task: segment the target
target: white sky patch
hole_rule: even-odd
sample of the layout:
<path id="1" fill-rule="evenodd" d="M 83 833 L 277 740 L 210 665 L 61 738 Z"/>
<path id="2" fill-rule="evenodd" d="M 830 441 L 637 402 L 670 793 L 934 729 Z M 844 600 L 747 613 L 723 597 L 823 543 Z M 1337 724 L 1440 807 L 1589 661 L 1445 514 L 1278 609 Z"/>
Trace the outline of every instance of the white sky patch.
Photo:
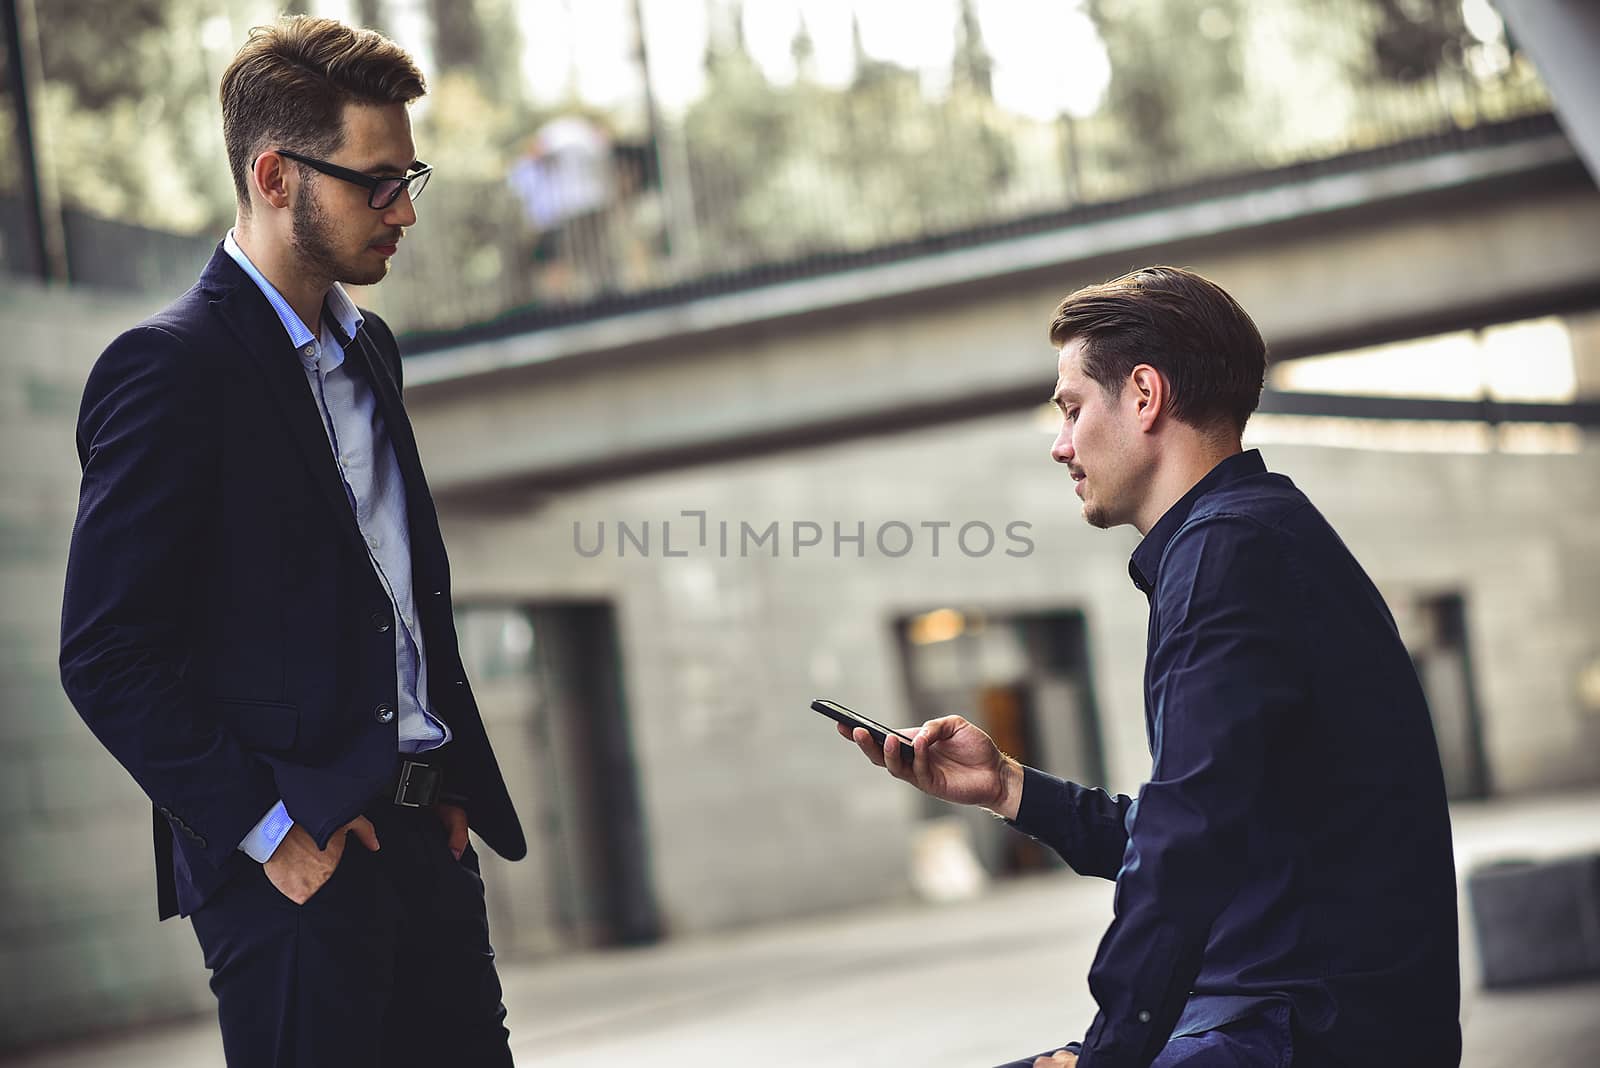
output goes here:
<path id="1" fill-rule="evenodd" d="M 1483 374 L 1490 396 L 1498 400 L 1540 402 L 1573 402 L 1577 396 L 1577 377 L 1569 330 L 1561 319 L 1552 317 L 1494 327 L 1483 331 L 1481 346 Z"/>
<path id="2" fill-rule="evenodd" d="M 1505 24 L 1488 0 L 1463 0 L 1461 13 L 1466 27 L 1480 42 L 1493 43 L 1503 40 Z"/>
<path id="3" fill-rule="evenodd" d="M 863 47 L 869 56 L 914 70 L 949 66 L 955 50 L 957 7 L 955 0 L 920 0 L 914 5 L 894 0 L 861 0 L 855 5 L 861 27 Z"/>
<path id="4" fill-rule="evenodd" d="M 743 6 L 743 31 L 751 56 L 774 82 L 787 85 L 797 77 L 791 49 L 803 19 L 814 48 L 814 74 L 819 82 L 837 87 L 849 84 L 855 74 L 853 18 L 859 21 L 863 48 L 870 57 L 924 73 L 926 85 L 942 85 L 955 53 L 958 0 L 923 0 L 914 7 L 898 0 L 755 0 Z M 1066 111 L 1084 117 L 1100 106 L 1111 74 L 1106 51 L 1080 2 L 1039 5 L 1017 0 L 977 0 L 979 23 L 994 64 L 994 92 L 1002 108 L 1048 120 Z M 573 86 L 586 104 L 642 115 L 642 82 L 633 50 L 630 0 L 520 0 L 516 7 L 524 44 L 522 71 L 532 98 L 545 103 L 561 101 Z M 660 107 L 670 115 L 679 113 L 705 91 L 704 54 L 713 11 L 726 12 L 712 0 L 641 0 L 650 56 L 652 82 Z M 396 36 L 413 49 L 420 43 L 399 25 L 410 20 L 396 17 Z M 421 14 L 419 0 L 396 0 L 397 7 Z"/>
<path id="5" fill-rule="evenodd" d="M 795 80 L 797 73 L 792 54 L 793 45 L 802 23 L 801 4 L 796 0 L 763 0 L 745 7 L 743 25 L 747 46 L 752 57 L 774 82 L 787 85 Z"/>
<path id="6" fill-rule="evenodd" d="M 570 44 L 573 34 L 569 5 L 561 0 L 523 0 L 516 8 L 523 46 L 521 61 L 522 74 L 531 96 L 540 100 L 557 100 L 564 96 L 575 69 L 575 59 Z"/>
<path id="7" fill-rule="evenodd" d="M 705 91 L 705 51 L 709 30 L 709 13 L 705 4 L 689 3 L 682 0 L 642 0 L 654 89 L 659 105 L 669 114 L 680 113 Z"/>
<path id="8" fill-rule="evenodd" d="M 978 6 L 980 26 L 995 63 L 993 85 L 996 102 L 1003 108 L 1041 120 L 1053 119 L 1065 112 L 1081 119 L 1094 113 L 1102 103 L 1111 75 L 1109 57 L 1090 17 L 1076 4 L 1033 4 L 1015 0 L 991 0 Z"/>
<path id="9" fill-rule="evenodd" d="M 799 5 L 815 47 L 816 76 L 821 83 L 838 87 L 848 84 L 854 75 L 854 62 L 852 30 L 852 15 L 855 5 L 849 0 L 800 0 Z M 761 3 L 748 5 L 752 10 L 766 6 Z M 864 25 L 863 36 L 868 36 Z"/>
<path id="10" fill-rule="evenodd" d="M 1292 391 L 1375 396 L 1397 396 L 1468 400 L 1486 397 L 1503 401 L 1567 403 L 1576 399 L 1576 375 L 1569 329 L 1559 317 L 1548 317 L 1494 326 L 1478 332 L 1463 331 L 1347 352 L 1287 361 L 1272 368 L 1271 381 L 1276 388 Z"/>

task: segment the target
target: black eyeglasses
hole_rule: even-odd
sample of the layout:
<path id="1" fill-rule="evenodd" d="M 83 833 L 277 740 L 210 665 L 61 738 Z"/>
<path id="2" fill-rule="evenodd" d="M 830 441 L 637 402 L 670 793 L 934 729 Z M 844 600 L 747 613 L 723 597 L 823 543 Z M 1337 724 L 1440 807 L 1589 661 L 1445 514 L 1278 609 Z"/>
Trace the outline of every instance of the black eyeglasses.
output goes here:
<path id="1" fill-rule="evenodd" d="M 369 189 L 369 207 L 376 210 L 386 210 L 408 187 L 413 201 L 420 196 L 434 168 L 420 161 L 414 161 L 409 174 L 396 177 L 376 177 L 284 149 L 277 149 L 278 154 L 293 159 L 329 176 Z"/>

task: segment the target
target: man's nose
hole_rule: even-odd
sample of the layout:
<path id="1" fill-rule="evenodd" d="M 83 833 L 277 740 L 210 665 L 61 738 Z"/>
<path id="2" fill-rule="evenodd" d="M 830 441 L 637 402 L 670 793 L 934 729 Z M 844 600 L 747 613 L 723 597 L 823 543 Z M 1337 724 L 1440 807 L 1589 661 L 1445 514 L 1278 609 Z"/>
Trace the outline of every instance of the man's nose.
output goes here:
<path id="1" fill-rule="evenodd" d="M 1050 451 L 1052 459 L 1057 463 L 1070 464 L 1075 454 L 1072 444 L 1070 435 L 1064 427 L 1062 431 L 1058 436 Z"/>
<path id="2" fill-rule="evenodd" d="M 404 227 L 409 227 L 415 224 L 417 218 L 409 190 L 403 190 L 383 217 L 386 224 Z"/>

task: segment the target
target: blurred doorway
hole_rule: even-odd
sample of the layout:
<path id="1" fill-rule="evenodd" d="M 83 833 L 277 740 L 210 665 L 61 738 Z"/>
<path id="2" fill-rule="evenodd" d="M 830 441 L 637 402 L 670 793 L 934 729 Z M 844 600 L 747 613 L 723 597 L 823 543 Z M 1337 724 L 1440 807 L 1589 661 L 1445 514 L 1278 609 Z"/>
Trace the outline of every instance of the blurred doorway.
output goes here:
<path id="1" fill-rule="evenodd" d="M 1087 785 L 1102 785 L 1105 779 L 1102 746 L 1090 667 L 1086 622 L 1083 613 L 1071 610 L 1012 614 L 941 608 L 901 618 L 896 624 L 907 690 L 915 722 L 947 715 L 962 715 L 986 730 L 1002 749 L 1022 762 Z M 960 810 L 928 798 L 926 811 L 929 818 L 947 818 L 958 810 L 967 821 L 978 859 L 991 875 L 1008 875 L 1060 864 L 1050 851 L 976 810 Z"/>
<path id="2" fill-rule="evenodd" d="M 1449 800 L 1480 799 L 1490 794 L 1480 715 L 1468 642 L 1466 609 L 1463 595 L 1454 592 L 1402 598 L 1396 620 L 1426 695 L 1439 750 Z"/>
<path id="3" fill-rule="evenodd" d="M 526 955 L 653 941 L 660 931 L 649 875 L 647 841 L 637 787 L 613 610 L 606 604 L 463 605 L 457 610 L 462 658 L 526 832 L 530 855 L 514 865 L 483 855 L 492 932 L 498 947 Z"/>

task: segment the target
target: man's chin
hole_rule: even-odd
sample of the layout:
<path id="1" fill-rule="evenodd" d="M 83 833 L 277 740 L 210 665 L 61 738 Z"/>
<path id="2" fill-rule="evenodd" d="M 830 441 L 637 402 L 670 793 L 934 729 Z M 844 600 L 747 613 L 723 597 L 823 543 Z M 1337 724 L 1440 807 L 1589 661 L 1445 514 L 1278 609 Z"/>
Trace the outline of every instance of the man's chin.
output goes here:
<path id="1" fill-rule="evenodd" d="M 389 260 L 385 257 L 378 267 L 365 266 L 365 267 L 346 270 L 340 280 L 343 284 L 361 286 L 373 285 L 383 280 L 389 271 Z"/>

